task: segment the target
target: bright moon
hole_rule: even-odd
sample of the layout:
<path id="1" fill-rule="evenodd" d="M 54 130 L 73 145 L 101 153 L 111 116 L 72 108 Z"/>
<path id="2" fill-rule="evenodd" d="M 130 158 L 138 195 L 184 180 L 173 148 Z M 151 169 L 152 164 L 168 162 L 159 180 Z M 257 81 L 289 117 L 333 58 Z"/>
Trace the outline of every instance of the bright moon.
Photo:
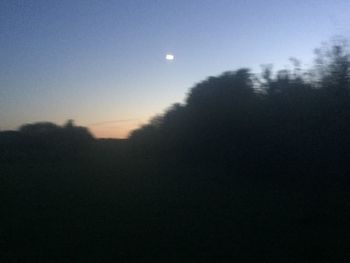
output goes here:
<path id="1" fill-rule="evenodd" d="M 166 60 L 172 61 L 173 59 L 174 61 L 174 55 L 170 54 L 166 54 L 166 58 L 165 56 Z"/>

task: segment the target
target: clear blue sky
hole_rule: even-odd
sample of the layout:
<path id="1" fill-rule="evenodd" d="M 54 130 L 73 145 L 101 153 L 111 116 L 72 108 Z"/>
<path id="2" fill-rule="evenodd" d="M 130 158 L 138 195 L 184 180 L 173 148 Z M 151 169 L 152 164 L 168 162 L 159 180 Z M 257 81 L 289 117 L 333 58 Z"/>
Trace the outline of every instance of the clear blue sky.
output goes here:
<path id="1" fill-rule="evenodd" d="M 350 0 L 172 0 L 127 0 L 123 1 L 101 0 L 56 0 L 1 0 L 0 5 L 0 130 L 13 129 L 24 123 L 42 121 L 61 123 L 68 119 L 74 119 L 78 124 L 88 126 L 98 137 L 124 137 L 129 130 L 146 121 L 153 115 L 160 113 L 169 105 L 183 100 L 190 87 L 208 76 L 243 67 L 250 67 L 256 72 L 262 64 L 274 63 L 276 69 L 286 67 L 289 57 L 296 57 L 306 64 L 312 62 L 313 50 L 335 35 L 350 36 Z M 164 60 L 167 52 L 175 54 L 175 60 L 171 62 Z"/>

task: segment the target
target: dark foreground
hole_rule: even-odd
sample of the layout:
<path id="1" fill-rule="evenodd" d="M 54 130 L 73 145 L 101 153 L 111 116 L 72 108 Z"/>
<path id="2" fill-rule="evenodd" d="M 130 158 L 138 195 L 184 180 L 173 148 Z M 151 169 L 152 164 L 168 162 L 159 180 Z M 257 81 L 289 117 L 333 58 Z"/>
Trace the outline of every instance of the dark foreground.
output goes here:
<path id="1" fill-rule="evenodd" d="M 32 157 L 20 161 L 8 160 L 1 162 L 1 254 L 2 262 L 154 262 L 158 261 L 175 262 L 347 262 L 350 258 L 349 240 L 350 196 L 347 185 L 349 179 L 345 176 L 337 175 L 297 174 L 292 171 L 287 171 L 277 177 L 272 174 L 247 171 L 234 171 L 231 166 L 205 163 L 193 165 L 172 161 L 160 163 L 145 159 L 134 159 L 122 143 L 113 145 L 109 142 L 95 142 L 84 154 L 67 156 L 61 160 L 46 158 L 36 160 Z"/>
<path id="2" fill-rule="evenodd" d="M 1 201 L 0 244 L 1 262 L 252 262 L 338 262 L 350 262 L 350 86 L 350 55 L 336 45 L 326 57 L 331 62 L 317 66 L 321 69 L 318 79 L 297 69 L 293 71 L 282 70 L 276 74 L 267 69 L 260 80 L 245 69 L 225 73 L 217 77 L 211 77 L 192 88 L 183 104 L 176 104 L 135 131 L 125 141 L 95 140 L 86 128 L 77 126 L 70 120 L 63 127 L 50 123 L 23 125 L 17 132 L 0 132 L 0 187 Z"/>

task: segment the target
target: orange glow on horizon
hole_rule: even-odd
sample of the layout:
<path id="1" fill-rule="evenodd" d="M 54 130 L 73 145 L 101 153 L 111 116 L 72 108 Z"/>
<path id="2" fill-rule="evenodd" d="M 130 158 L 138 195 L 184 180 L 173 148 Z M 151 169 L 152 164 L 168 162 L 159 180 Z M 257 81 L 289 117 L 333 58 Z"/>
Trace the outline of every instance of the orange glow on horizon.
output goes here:
<path id="1" fill-rule="evenodd" d="M 96 138 L 114 138 L 123 139 L 127 138 L 130 132 L 140 127 L 145 122 L 141 122 L 138 120 L 136 121 L 132 121 L 125 123 L 119 123 L 115 124 L 107 123 L 99 125 L 96 125 L 88 126 L 88 128 L 93 134 Z"/>

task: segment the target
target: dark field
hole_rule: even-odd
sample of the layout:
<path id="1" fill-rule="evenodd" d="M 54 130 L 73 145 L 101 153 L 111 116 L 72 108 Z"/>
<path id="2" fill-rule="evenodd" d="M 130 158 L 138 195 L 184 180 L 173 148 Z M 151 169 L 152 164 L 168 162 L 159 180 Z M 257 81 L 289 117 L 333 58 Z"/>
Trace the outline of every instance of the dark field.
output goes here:
<path id="1" fill-rule="evenodd" d="M 95 141 L 85 155 L 66 160 L 26 161 L 1 164 L 1 194 L 2 206 L 1 229 L 1 255 L 5 262 L 34 261 L 58 262 L 111 261 L 117 260 L 145 262 L 163 260 L 170 262 L 193 261 L 208 261 L 225 262 L 229 261 L 272 262 L 345 262 L 349 255 L 349 205 L 348 176 L 322 175 L 280 174 L 278 178 L 264 174 L 245 172 L 237 173 L 230 167 L 212 165 L 208 163 L 195 166 L 185 166 L 175 162 L 160 163 L 149 160 L 131 158 L 125 147 L 126 142 L 117 143 Z"/>

